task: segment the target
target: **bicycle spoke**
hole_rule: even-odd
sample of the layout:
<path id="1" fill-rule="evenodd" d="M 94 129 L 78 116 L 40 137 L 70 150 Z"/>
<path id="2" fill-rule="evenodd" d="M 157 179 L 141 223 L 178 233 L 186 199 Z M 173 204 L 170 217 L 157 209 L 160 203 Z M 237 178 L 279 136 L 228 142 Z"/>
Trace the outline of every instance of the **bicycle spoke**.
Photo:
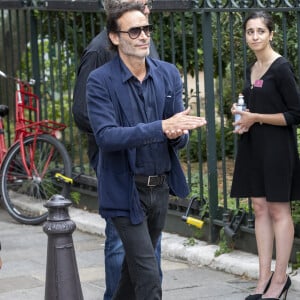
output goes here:
<path id="1" fill-rule="evenodd" d="M 53 137 L 48 135 L 42 135 L 36 137 L 32 136 L 25 139 L 23 145 L 17 144 L 9 153 L 6 160 L 3 165 L 3 174 L 1 182 L 5 205 L 11 213 L 13 217 L 24 223 L 35 224 L 45 220 L 47 216 L 47 210 L 44 206 L 45 202 L 49 200 L 54 194 L 61 194 L 66 196 L 69 188 L 66 184 L 56 180 L 55 175 L 57 173 L 65 174 L 67 176 L 71 176 L 71 163 L 67 153 L 63 145 Z"/>

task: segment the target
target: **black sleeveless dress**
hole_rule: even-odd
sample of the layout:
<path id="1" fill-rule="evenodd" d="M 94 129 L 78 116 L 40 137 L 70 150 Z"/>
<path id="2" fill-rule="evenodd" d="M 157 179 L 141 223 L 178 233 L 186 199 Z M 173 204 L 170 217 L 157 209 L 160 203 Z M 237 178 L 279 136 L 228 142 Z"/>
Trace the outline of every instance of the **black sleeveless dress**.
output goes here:
<path id="1" fill-rule="evenodd" d="M 247 69 L 247 76 L 245 86 L 243 92 L 248 109 L 254 113 L 270 114 L 283 113 L 288 126 L 278 126 L 256 123 L 250 128 L 248 132 L 244 133 L 239 137 L 238 148 L 231 190 L 231 197 L 266 197 L 267 201 L 272 202 L 285 202 L 293 200 L 300 200 L 300 163 L 297 148 L 296 129 L 296 125 L 300 123 L 300 98 L 297 83 L 290 63 L 283 57 L 279 57 L 272 64 L 263 76 L 252 85 L 250 80 L 251 66 Z"/>

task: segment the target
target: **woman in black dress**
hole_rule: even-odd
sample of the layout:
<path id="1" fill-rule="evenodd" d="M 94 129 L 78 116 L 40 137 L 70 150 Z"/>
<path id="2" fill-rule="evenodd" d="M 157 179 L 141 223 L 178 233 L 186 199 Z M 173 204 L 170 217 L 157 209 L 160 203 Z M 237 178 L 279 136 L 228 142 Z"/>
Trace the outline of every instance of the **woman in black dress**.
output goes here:
<path id="1" fill-rule="evenodd" d="M 259 260 L 259 276 L 257 286 L 254 292 L 246 298 L 247 300 L 264 299 L 277 299 L 286 295 L 292 281 L 286 274 L 294 237 L 294 226 L 291 216 L 290 201 L 300 199 L 300 167 L 295 130 L 295 125 L 300 124 L 300 98 L 296 80 L 290 63 L 283 57 L 272 49 L 271 42 L 274 34 L 272 17 L 267 13 L 261 11 L 251 13 L 244 22 L 244 31 L 247 44 L 256 56 L 256 61 L 247 68 L 247 76 L 243 93 L 248 110 L 241 113 L 241 119 L 235 125 L 241 125 L 236 131 L 240 136 L 231 192 L 231 197 L 251 197 L 255 215 L 255 230 Z M 271 264 L 274 239 L 276 252 L 276 264 L 274 272 L 271 271 Z M 237 113 L 233 104 L 232 110 L 233 114 Z"/>

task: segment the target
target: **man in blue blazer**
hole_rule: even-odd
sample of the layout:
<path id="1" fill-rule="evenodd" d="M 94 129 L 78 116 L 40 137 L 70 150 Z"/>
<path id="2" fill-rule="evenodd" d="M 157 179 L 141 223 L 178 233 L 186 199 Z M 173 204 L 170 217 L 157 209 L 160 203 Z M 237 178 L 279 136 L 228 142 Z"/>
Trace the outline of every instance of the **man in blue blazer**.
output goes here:
<path id="1" fill-rule="evenodd" d="M 182 197 L 187 196 L 189 192 L 187 184 L 177 156 L 177 150 L 184 147 L 188 140 L 188 130 L 200 127 L 207 123 L 204 118 L 189 115 L 189 109 L 184 110 L 182 98 L 182 81 L 178 71 L 174 65 L 154 59 L 149 58 L 150 35 L 152 28 L 143 12 L 143 6 L 137 3 L 125 3 L 109 13 L 107 20 L 107 31 L 112 47 L 116 49 L 118 54 L 112 61 L 91 72 L 87 82 L 87 102 L 89 118 L 100 153 L 97 172 L 99 199 L 99 211 L 102 217 L 111 218 L 120 236 L 125 250 L 125 254 L 119 286 L 112 299 L 148 299 L 161 299 L 162 293 L 158 265 L 153 251 L 164 226 L 168 205 L 169 193 Z"/>
<path id="2" fill-rule="evenodd" d="M 92 131 L 87 113 L 86 96 L 86 84 L 87 78 L 90 72 L 109 61 L 116 55 L 116 51 L 109 48 L 109 41 L 105 27 L 89 44 L 85 49 L 82 55 L 78 69 L 74 90 L 73 99 L 74 100 L 72 109 L 74 120 L 78 128 L 83 132 L 87 133 L 88 149 L 88 155 L 90 163 L 95 171 L 97 168 L 99 151 Z M 106 218 L 105 235 L 105 245 L 104 249 L 105 259 L 105 292 L 103 296 L 103 300 L 111 300 L 113 294 L 119 281 L 124 254 L 123 246 L 118 234 L 110 218 Z M 107 14 L 114 7 L 125 2 L 139 2 L 144 5 L 144 14 L 148 16 L 152 7 L 152 0 L 103 0 L 102 3 Z M 155 58 L 159 58 L 155 45 L 150 40 L 150 51 L 149 56 Z M 159 266 L 160 266 L 161 244 L 161 239 L 159 239 L 155 251 Z M 161 280 L 162 278 L 161 266 L 160 268 Z"/>

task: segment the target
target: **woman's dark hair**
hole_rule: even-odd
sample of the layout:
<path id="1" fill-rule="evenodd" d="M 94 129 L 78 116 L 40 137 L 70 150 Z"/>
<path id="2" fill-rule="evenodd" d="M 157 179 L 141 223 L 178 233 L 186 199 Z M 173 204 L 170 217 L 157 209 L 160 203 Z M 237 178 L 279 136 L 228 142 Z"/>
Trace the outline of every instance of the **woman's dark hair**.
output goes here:
<path id="1" fill-rule="evenodd" d="M 110 10 L 107 16 L 106 29 L 107 27 L 107 34 L 112 33 L 116 33 L 120 30 L 118 22 L 119 19 L 127 12 L 138 10 L 144 13 L 144 5 L 140 3 L 136 2 L 124 2 Z M 111 43 L 110 39 L 109 38 L 110 44 L 110 48 L 113 50 L 117 50 L 117 47 Z"/>
<path id="2" fill-rule="evenodd" d="M 251 19 L 255 19 L 260 18 L 264 19 L 264 23 L 269 30 L 270 32 L 274 31 L 274 23 L 271 15 L 268 13 L 264 11 L 254 11 L 249 14 L 244 21 L 243 26 L 244 31 L 246 30 L 246 26 L 248 21 Z"/>

